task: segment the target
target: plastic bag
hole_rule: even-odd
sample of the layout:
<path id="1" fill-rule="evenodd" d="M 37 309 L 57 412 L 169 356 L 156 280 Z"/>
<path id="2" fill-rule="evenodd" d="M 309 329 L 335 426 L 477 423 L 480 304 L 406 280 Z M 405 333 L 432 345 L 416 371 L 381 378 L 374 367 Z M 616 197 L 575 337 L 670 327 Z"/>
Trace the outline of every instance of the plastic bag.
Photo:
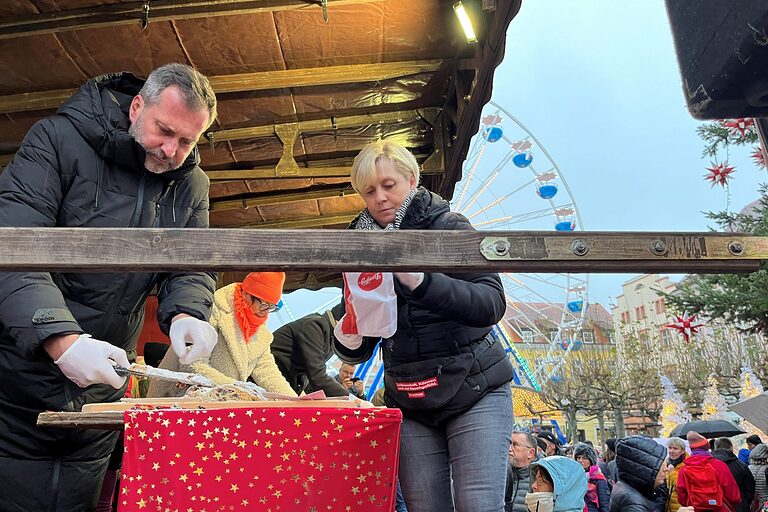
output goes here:
<path id="1" fill-rule="evenodd" d="M 391 337 L 397 329 L 397 297 L 395 293 L 393 274 L 388 272 L 364 272 L 360 273 L 348 272 L 343 274 L 344 287 L 345 314 L 333 329 L 336 337 L 342 344 L 351 349 L 357 348 L 361 345 L 363 336 L 370 337 Z"/>

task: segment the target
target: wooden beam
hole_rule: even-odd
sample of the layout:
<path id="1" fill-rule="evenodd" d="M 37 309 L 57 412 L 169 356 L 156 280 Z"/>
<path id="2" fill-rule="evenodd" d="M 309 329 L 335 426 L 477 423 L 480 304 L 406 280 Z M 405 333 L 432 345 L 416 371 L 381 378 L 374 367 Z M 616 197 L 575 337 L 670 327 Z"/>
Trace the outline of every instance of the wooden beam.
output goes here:
<path id="1" fill-rule="evenodd" d="M 277 136 L 278 127 L 296 124 L 300 133 L 307 132 L 330 131 L 347 128 L 353 128 L 375 124 L 388 124 L 412 122 L 424 119 L 430 119 L 438 114 L 439 108 L 431 108 L 345 116 L 281 124 L 273 124 L 207 132 L 197 143 L 207 145 L 212 138 L 214 142 L 270 137 Z M 297 177 L 306 175 L 303 170 L 299 173 L 294 170 L 279 176 L 272 175 L 267 177 Z M 5 160 L 9 163 L 14 154 L 2 154 L 0 158 L 0 163 Z M 340 172 L 337 168 L 331 171 L 331 173 Z"/>
<path id="2" fill-rule="evenodd" d="M 0 40 L 43 34 L 51 34 L 67 31 L 130 24 L 140 25 L 163 21 L 203 18 L 220 16 L 243 15 L 277 11 L 304 9 L 315 9 L 319 18 L 322 14 L 319 2 L 304 0 L 196 0 L 185 1 L 175 0 L 151 0 L 151 2 L 137 1 L 28 15 L 10 17 L 0 20 Z M 333 6 L 339 5 L 371 2 L 376 0 L 327 0 L 331 19 L 333 15 Z M 145 4 L 149 6 L 147 10 L 143 8 Z"/>
<path id="3" fill-rule="evenodd" d="M 441 66 L 442 60 L 394 62 L 280 70 L 208 77 L 210 82 L 217 95 L 237 92 L 270 90 L 284 88 L 369 82 L 407 76 L 419 73 L 436 71 Z M 0 96 L 0 113 L 8 113 L 56 108 L 76 92 L 77 88 L 62 89 Z"/>
<path id="4" fill-rule="evenodd" d="M 0 228 L 0 271 L 52 271 L 85 272 L 240 270 L 254 269 L 296 271 L 356 271 L 365 270 L 446 272 L 506 271 L 511 272 L 728 272 L 757 271 L 768 254 L 768 238 L 738 233 L 611 233 L 577 232 L 569 233 L 503 231 L 429 231 L 405 230 L 369 231 L 339 230 L 302 230 L 74 228 Z"/>
<path id="5" fill-rule="evenodd" d="M 330 216 L 322 215 L 290 220 L 266 222 L 243 227 L 257 229 L 284 230 L 293 230 L 311 228 L 316 228 L 325 226 L 342 225 L 348 225 L 360 212 Z"/>
<path id="6" fill-rule="evenodd" d="M 338 197 L 342 197 L 357 194 L 350 185 L 340 187 L 326 188 L 318 190 L 310 190 L 298 192 L 271 194 L 257 197 L 245 198 L 238 200 L 211 200 L 210 205 L 210 211 L 237 210 L 267 205 L 291 203 L 307 200 L 313 200 Z"/>
<path id="7" fill-rule="evenodd" d="M 297 123 L 287 123 L 280 125 L 275 124 L 228 129 L 208 132 L 199 140 L 197 144 L 205 144 L 212 140 L 218 142 L 269 137 L 276 136 L 278 126 L 291 125 L 296 125 L 299 133 L 327 131 L 365 126 L 369 125 L 403 123 L 418 121 L 435 115 L 437 108 L 424 108 L 426 109 L 407 110 L 324 118 L 315 120 L 301 121 Z"/>
<path id="8" fill-rule="evenodd" d="M 275 167 L 270 167 L 266 168 L 260 168 L 237 170 L 227 170 L 205 171 L 210 180 L 241 180 L 286 178 L 309 177 L 350 177 L 351 173 L 351 167 L 300 167 L 301 172 L 297 174 L 292 174 L 278 173 Z"/>

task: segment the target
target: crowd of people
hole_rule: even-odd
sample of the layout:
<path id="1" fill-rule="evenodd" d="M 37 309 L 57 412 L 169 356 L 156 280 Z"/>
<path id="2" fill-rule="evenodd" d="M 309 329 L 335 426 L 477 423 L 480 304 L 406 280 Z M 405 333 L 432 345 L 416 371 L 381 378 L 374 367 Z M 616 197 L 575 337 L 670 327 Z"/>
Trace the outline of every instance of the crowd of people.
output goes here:
<path id="1" fill-rule="evenodd" d="M 505 497 L 505 512 L 560 512 L 572 510 L 603 512 L 682 512 L 703 511 L 726 512 L 762 512 L 767 509 L 766 481 L 768 448 L 755 433 L 746 439 L 746 447 L 736 452 L 732 438 L 707 439 L 695 431 L 689 431 L 685 438 L 656 439 L 637 435 L 618 439 L 608 439 L 599 455 L 590 442 L 582 442 L 565 448 L 554 433 L 548 430 L 542 430 L 535 435 L 524 432 L 513 432 L 510 448 Z"/>

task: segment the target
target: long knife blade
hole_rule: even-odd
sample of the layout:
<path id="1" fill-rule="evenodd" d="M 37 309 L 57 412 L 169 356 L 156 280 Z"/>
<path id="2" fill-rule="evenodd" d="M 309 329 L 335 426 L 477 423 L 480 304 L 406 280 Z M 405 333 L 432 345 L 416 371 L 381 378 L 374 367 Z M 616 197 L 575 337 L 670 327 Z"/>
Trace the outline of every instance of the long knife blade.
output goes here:
<path id="1" fill-rule="evenodd" d="M 123 376 L 134 375 L 141 378 L 154 379 L 179 383 L 189 385 L 195 385 L 205 387 L 215 387 L 215 383 L 210 379 L 198 374 L 182 372 L 177 372 L 159 368 L 155 368 L 147 365 L 140 365 L 134 364 L 129 367 L 115 366 L 114 369 L 117 374 Z"/>

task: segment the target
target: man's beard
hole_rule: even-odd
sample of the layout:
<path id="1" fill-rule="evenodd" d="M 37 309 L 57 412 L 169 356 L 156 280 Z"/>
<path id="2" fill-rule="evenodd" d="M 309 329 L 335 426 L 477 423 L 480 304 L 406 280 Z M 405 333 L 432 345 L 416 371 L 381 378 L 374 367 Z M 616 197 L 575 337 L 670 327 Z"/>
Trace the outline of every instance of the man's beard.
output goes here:
<path id="1" fill-rule="evenodd" d="M 149 150 L 144 143 L 143 138 L 142 114 L 139 114 L 135 122 L 129 126 L 128 132 L 144 149 L 147 154 L 145 158 L 145 168 L 150 172 L 156 174 L 160 174 L 174 170 L 181 166 L 175 166 L 173 161 L 165 158 L 161 150 Z"/>

